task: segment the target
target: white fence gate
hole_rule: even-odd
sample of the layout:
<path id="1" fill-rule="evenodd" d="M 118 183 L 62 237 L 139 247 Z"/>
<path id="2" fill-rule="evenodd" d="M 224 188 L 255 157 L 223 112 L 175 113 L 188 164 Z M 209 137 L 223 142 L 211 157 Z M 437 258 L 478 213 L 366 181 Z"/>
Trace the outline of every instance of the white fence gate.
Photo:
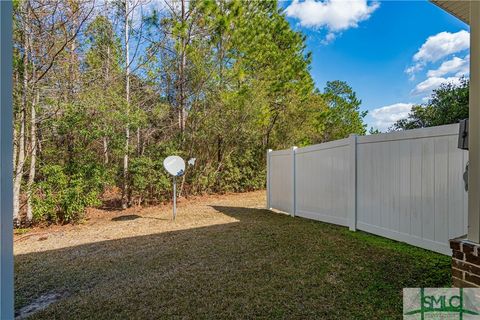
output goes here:
<path id="1" fill-rule="evenodd" d="M 349 227 L 352 231 L 357 229 L 445 254 L 451 254 L 448 240 L 467 234 L 467 194 L 464 189 L 463 174 L 468 158 L 468 152 L 457 149 L 458 124 L 367 136 L 351 136 L 346 139 L 300 148 L 267 152 L 267 206 L 290 214 Z"/>

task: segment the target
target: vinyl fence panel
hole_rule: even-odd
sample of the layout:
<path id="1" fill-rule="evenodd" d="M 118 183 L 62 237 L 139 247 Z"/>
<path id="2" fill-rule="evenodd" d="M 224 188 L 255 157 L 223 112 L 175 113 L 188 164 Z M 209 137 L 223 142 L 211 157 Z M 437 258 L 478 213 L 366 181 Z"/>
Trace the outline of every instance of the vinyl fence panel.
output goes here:
<path id="1" fill-rule="evenodd" d="M 438 252 L 450 254 L 448 240 L 466 234 L 467 226 L 467 206 L 462 175 L 467 161 L 468 153 L 457 148 L 458 125 L 452 125 L 423 129 L 361 137 L 357 139 L 357 164 L 358 168 L 357 179 L 357 228 L 372 233 L 408 243 Z"/>
<path id="2" fill-rule="evenodd" d="M 449 239 L 465 235 L 467 231 L 467 194 L 464 188 L 463 173 L 468 160 L 468 152 L 457 149 L 458 124 L 445 126 L 350 138 L 298 149 L 269 152 L 269 164 L 268 168 L 270 205 L 274 208 L 308 218 L 350 227 L 351 231 L 357 229 L 445 254 L 450 254 Z"/>
<path id="3" fill-rule="evenodd" d="M 349 222 L 348 218 L 349 202 L 344 200 L 349 198 L 350 174 L 349 139 L 344 139 L 318 145 L 297 149 L 295 156 L 296 210 L 296 215 L 307 218 L 348 226 Z"/>
<path id="4" fill-rule="evenodd" d="M 292 213 L 293 205 L 293 161 L 292 150 L 282 150 L 278 151 L 273 151 L 268 153 L 269 172 L 268 173 L 268 187 L 269 204 L 270 208 L 276 209 L 288 213 Z"/>

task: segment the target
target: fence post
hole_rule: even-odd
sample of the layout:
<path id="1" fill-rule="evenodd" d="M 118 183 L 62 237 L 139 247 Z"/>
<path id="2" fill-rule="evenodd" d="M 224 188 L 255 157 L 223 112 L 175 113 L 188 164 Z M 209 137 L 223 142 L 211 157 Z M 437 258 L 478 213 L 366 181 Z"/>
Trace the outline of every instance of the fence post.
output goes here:
<path id="1" fill-rule="evenodd" d="M 267 209 L 270 210 L 271 208 L 271 197 L 270 192 L 271 188 L 270 183 L 271 162 L 271 155 L 272 149 L 269 149 L 268 148 L 266 158 L 267 156 L 267 166 L 266 179 L 267 197 Z"/>
<path id="2" fill-rule="evenodd" d="M 349 201 L 349 230 L 354 231 L 356 230 L 357 210 L 357 137 L 354 133 L 349 136 L 350 156 L 350 187 L 348 192 L 349 196 L 348 195 Z"/>
<path id="3" fill-rule="evenodd" d="M 292 161 L 292 203 L 291 216 L 295 218 L 296 210 L 296 164 L 295 166 L 296 158 L 296 151 L 297 147 L 293 146 L 291 149 Z"/>

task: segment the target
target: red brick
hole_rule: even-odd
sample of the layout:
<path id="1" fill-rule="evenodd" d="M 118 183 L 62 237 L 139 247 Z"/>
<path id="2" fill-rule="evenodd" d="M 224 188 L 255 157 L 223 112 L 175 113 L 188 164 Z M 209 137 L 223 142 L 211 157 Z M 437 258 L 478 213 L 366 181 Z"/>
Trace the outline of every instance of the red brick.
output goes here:
<path id="1" fill-rule="evenodd" d="M 466 271 L 472 274 L 474 274 L 480 276 L 480 267 L 475 265 L 454 259 L 452 259 L 452 268 L 455 268 L 461 270 Z"/>
<path id="2" fill-rule="evenodd" d="M 471 283 L 466 282 L 457 278 L 452 278 L 453 282 L 452 286 L 454 287 L 461 288 L 471 288 L 480 287 L 476 285 Z"/>
<path id="3" fill-rule="evenodd" d="M 469 273 L 465 273 L 465 281 L 478 285 L 480 285 L 480 277 Z"/>
<path id="4" fill-rule="evenodd" d="M 453 257 L 454 258 L 460 260 L 464 260 L 465 255 L 464 254 L 463 252 L 458 251 L 454 251 L 452 255 Z"/>
<path id="5" fill-rule="evenodd" d="M 452 258 L 451 263 L 452 268 L 455 268 L 465 270 L 463 269 L 464 267 L 464 263 L 463 261 Z"/>
<path id="6" fill-rule="evenodd" d="M 458 240 L 450 240 L 450 248 L 455 251 L 461 251 L 460 241 Z"/>
<path id="7" fill-rule="evenodd" d="M 470 254 L 465 254 L 465 261 L 469 262 L 475 265 L 479 265 L 480 267 L 480 257 Z"/>
<path id="8" fill-rule="evenodd" d="M 475 245 L 467 242 L 463 242 L 462 245 L 462 252 L 464 252 L 466 254 L 471 254 L 476 255 L 475 249 L 476 247 Z"/>
<path id="9" fill-rule="evenodd" d="M 455 268 L 460 269 L 465 271 L 469 271 L 466 269 L 468 268 L 467 263 L 463 262 L 465 261 L 454 259 L 452 259 L 451 264 L 452 268 Z M 468 265 L 470 265 L 469 263 Z"/>
<path id="10" fill-rule="evenodd" d="M 463 277 L 464 271 L 454 268 L 452 268 L 452 277 L 457 277 L 455 278 L 463 279 Z"/>

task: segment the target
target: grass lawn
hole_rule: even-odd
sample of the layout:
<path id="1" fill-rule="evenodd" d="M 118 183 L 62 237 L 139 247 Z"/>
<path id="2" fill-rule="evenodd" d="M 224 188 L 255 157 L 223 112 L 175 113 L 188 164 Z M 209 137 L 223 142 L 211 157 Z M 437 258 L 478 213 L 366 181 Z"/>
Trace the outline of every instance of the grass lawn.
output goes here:
<path id="1" fill-rule="evenodd" d="M 16 310 L 20 309 L 42 295 L 56 293 L 62 296 L 59 301 L 32 315 L 31 319 L 144 319 L 173 318 L 191 319 L 206 318 L 252 318 L 275 319 L 287 318 L 356 319 L 372 319 L 401 318 L 402 302 L 402 287 L 441 287 L 450 285 L 450 258 L 404 244 L 359 232 L 349 232 L 346 228 L 300 218 L 295 218 L 261 209 L 264 204 L 264 192 L 201 198 L 180 203 L 177 222 L 170 221 L 170 207 L 166 206 L 144 209 L 132 209 L 126 212 L 96 211 L 89 213 L 89 219 L 82 225 L 33 230 L 29 233 L 15 236 L 15 260 Z"/>

